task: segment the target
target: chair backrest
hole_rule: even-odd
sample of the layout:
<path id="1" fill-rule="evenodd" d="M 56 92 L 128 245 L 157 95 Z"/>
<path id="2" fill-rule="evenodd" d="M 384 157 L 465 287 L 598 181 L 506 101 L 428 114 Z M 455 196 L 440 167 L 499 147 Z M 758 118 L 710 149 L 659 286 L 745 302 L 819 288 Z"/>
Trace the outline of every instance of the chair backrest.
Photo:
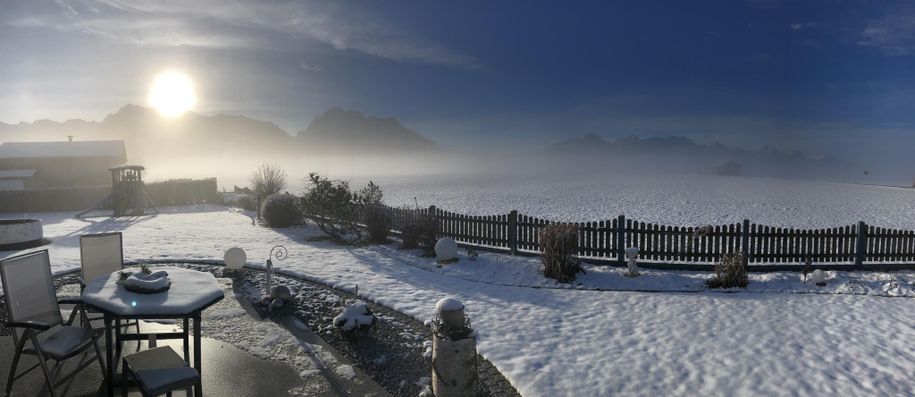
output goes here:
<path id="1" fill-rule="evenodd" d="M 104 275 L 108 275 L 116 271 L 120 271 L 123 266 L 122 234 L 118 232 L 112 233 L 90 234 L 80 236 L 81 268 L 81 276 L 86 283 L 99 276 Z"/>
<path id="2" fill-rule="evenodd" d="M 48 251 L 42 250 L 0 260 L 0 276 L 2 283 L 10 322 L 37 321 L 53 326 L 61 324 L 62 319 L 52 279 Z"/>

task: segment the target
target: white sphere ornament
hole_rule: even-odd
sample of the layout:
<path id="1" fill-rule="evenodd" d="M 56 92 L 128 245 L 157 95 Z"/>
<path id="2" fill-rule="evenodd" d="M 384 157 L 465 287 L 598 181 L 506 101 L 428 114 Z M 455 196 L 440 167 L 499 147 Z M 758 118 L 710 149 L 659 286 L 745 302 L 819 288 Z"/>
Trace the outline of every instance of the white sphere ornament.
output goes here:
<path id="1" fill-rule="evenodd" d="M 441 237 L 436 243 L 434 248 L 436 255 L 436 259 L 439 261 L 450 261 L 456 259 L 458 254 L 458 245 L 452 238 L 448 237 Z"/>
<path id="2" fill-rule="evenodd" d="M 820 286 L 824 286 L 826 284 L 827 278 L 826 272 L 820 269 L 817 269 L 812 272 L 811 277 L 811 281 Z"/>
<path id="3" fill-rule="evenodd" d="M 247 257 L 246 253 L 241 247 L 233 247 L 225 251 L 224 258 L 224 262 L 228 269 L 234 270 L 238 270 L 244 267 L 245 263 L 246 265 Z"/>

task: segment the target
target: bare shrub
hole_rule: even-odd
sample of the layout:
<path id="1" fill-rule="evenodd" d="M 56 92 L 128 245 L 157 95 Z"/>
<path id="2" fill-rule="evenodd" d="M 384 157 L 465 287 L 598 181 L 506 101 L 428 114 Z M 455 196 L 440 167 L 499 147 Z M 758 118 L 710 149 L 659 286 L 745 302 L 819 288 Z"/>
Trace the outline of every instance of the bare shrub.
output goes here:
<path id="1" fill-rule="evenodd" d="M 734 287 L 746 288 L 748 281 L 747 269 L 743 263 L 743 255 L 740 252 L 736 253 L 728 253 L 722 255 L 722 260 L 715 265 L 715 277 L 705 282 L 709 288 L 736 288 Z"/>
<path id="2" fill-rule="evenodd" d="M 262 205 L 262 217 L 268 226 L 276 228 L 281 228 L 299 224 L 302 216 L 297 204 L 297 198 L 290 194 L 272 194 L 266 198 Z"/>
<path id="3" fill-rule="evenodd" d="M 544 266 L 544 275 L 549 278 L 553 278 L 559 282 L 568 283 L 573 281 L 578 273 L 582 271 L 577 255 L 578 245 L 578 227 L 572 224 L 551 224 L 544 227 L 539 234 L 540 247 Z"/>
<path id="4" fill-rule="evenodd" d="M 438 221 L 434 215 L 425 214 L 418 210 L 411 210 L 411 215 L 402 228 L 402 247 L 406 249 L 420 248 L 424 250 L 425 255 L 430 256 L 434 254 L 434 247 L 439 235 L 439 225 Z"/>
<path id="5" fill-rule="evenodd" d="M 257 198 L 263 199 L 270 195 L 279 193 L 287 187 L 286 180 L 286 174 L 284 170 L 274 165 L 264 163 L 251 174 L 249 181 Z"/>

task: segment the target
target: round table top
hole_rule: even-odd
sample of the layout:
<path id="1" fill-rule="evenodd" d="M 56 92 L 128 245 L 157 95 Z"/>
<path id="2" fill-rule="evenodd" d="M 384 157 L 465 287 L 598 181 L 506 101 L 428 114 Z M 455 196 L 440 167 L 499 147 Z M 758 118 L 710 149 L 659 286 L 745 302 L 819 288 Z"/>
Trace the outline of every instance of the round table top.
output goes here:
<path id="1" fill-rule="evenodd" d="M 127 291 L 123 286 L 116 284 L 120 277 L 120 271 L 97 277 L 87 283 L 81 297 L 84 303 L 101 311 L 118 316 L 128 317 L 133 316 L 186 316 L 202 309 L 224 297 L 224 291 L 216 279 L 211 273 L 173 267 L 155 267 L 155 271 L 165 270 L 172 283 L 169 290 L 158 293 L 146 294 Z"/>

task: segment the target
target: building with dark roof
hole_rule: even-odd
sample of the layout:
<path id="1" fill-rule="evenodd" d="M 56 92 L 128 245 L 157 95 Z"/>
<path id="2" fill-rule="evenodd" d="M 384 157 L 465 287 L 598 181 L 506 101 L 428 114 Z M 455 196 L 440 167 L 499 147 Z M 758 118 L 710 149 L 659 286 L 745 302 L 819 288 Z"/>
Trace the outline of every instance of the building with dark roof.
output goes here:
<path id="1" fill-rule="evenodd" d="M 85 187 L 111 185 L 111 176 L 108 168 L 127 162 L 125 142 L 120 140 L 98 141 L 69 141 L 50 142 L 7 142 L 0 145 L 0 190 L 14 190 L 26 188 L 73 187 Z"/>

